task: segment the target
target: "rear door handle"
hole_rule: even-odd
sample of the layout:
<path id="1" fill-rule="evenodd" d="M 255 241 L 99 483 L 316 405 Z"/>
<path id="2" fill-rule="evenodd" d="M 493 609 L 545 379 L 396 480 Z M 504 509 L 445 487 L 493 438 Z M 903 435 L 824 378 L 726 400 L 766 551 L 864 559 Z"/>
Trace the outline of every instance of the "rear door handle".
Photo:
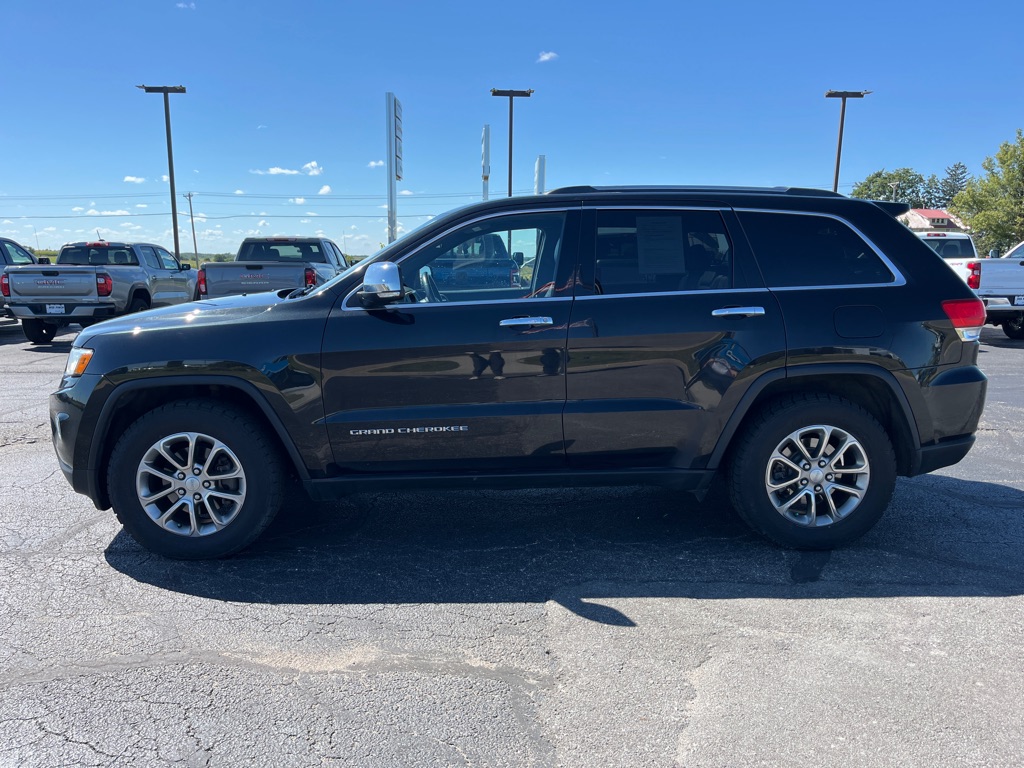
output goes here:
<path id="1" fill-rule="evenodd" d="M 553 319 L 550 317 L 516 317 L 499 321 L 499 327 L 541 326 L 549 326 L 553 325 Z"/>
<path id="2" fill-rule="evenodd" d="M 765 316 L 765 311 L 763 307 L 727 307 L 714 310 L 711 313 L 713 317 L 744 317 Z"/>

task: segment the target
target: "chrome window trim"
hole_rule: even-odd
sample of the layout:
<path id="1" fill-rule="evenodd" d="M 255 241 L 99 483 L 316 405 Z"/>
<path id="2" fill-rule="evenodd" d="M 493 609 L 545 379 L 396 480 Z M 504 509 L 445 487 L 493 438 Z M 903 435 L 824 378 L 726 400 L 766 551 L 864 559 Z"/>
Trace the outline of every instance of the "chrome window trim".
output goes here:
<path id="1" fill-rule="evenodd" d="M 761 213 L 828 218 L 837 221 L 846 226 L 865 242 L 880 259 L 890 271 L 893 276 L 893 281 L 881 283 L 847 284 L 838 285 L 834 284 L 786 286 L 766 285 L 771 291 L 819 290 L 839 290 L 859 288 L 876 288 L 905 286 L 907 282 L 903 274 L 889 258 L 861 230 L 848 220 L 840 216 L 828 213 L 771 209 L 745 208 L 735 208 L 735 213 Z M 757 255 L 755 250 L 753 254 L 756 262 Z M 740 219 L 741 228 L 743 223 Z"/>
<path id="2" fill-rule="evenodd" d="M 393 263 L 397 265 L 414 256 L 437 241 L 457 230 L 485 220 L 538 213 L 567 213 L 580 210 L 579 204 L 561 207 L 541 208 L 531 208 L 495 214 L 493 213 L 482 215 L 446 229 L 437 235 L 406 254 Z M 398 302 L 386 305 L 387 307 L 400 306 L 409 307 L 434 305 L 438 306 L 453 305 L 466 306 L 488 304 L 505 304 L 518 303 L 535 299 L 501 299 L 493 301 L 443 302 L 405 304 Z M 342 311 L 368 311 L 363 306 L 349 306 L 355 295 L 362 288 L 359 286 L 346 295 L 341 306 Z M 536 300 L 550 301 L 557 300 L 571 300 L 573 297 L 536 297 Z"/>
<path id="3" fill-rule="evenodd" d="M 755 293 L 770 293 L 771 289 L 762 287 L 758 288 L 728 289 L 715 289 L 672 291 L 646 292 L 596 294 L 575 296 L 575 300 L 580 301 L 610 298 L 636 298 L 652 296 L 704 295 Z"/>

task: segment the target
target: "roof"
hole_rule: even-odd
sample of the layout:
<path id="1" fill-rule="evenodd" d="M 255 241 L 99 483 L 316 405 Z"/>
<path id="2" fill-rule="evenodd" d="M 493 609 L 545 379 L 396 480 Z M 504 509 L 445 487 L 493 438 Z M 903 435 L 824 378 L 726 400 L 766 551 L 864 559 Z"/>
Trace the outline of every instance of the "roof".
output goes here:
<path id="1" fill-rule="evenodd" d="M 939 218 L 951 218 L 950 214 L 945 210 L 933 209 L 911 209 L 911 212 L 915 213 L 930 219 Z"/>

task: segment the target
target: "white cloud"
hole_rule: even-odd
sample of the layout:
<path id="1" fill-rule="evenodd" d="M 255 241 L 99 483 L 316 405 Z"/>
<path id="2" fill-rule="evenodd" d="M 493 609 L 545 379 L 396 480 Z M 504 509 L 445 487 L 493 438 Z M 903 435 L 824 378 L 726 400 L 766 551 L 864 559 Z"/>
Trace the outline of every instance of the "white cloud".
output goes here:
<path id="1" fill-rule="evenodd" d="M 541 51 L 536 63 L 543 63 L 551 61 L 558 58 L 558 54 L 552 51 Z"/>
<path id="2" fill-rule="evenodd" d="M 305 214 L 306 216 L 310 216 L 314 217 L 319 215 L 318 213 L 314 212 L 307 211 Z"/>
<path id="3" fill-rule="evenodd" d="M 135 208 L 148 208 L 148 205 L 146 204 L 136 204 Z"/>
<path id="4" fill-rule="evenodd" d="M 41 231 L 48 232 L 56 232 L 57 228 L 52 226 L 50 227 L 46 227 Z"/>
<path id="5" fill-rule="evenodd" d="M 398 194 L 405 196 L 410 196 L 414 194 L 412 191 L 408 190 L 401 190 Z"/>
<path id="6" fill-rule="evenodd" d="M 372 168 L 384 167 L 385 163 L 383 160 L 378 160 L 376 161 L 371 161 L 367 167 Z"/>
<path id="7" fill-rule="evenodd" d="M 243 190 L 239 189 L 236 189 L 234 192 L 235 195 L 243 195 L 245 194 Z"/>
<path id="8" fill-rule="evenodd" d="M 289 198 L 289 202 L 297 205 L 301 205 L 305 203 L 305 198 L 301 197 L 294 198 Z"/>
<path id="9" fill-rule="evenodd" d="M 77 206 L 72 208 L 72 212 L 81 212 L 85 210 L 82 206 Z"/>
<path id="10" fill-rule="evenodd" d="M 267 128 L 268 127 L 264 124 L 260 124 L 258 125 L 257 126 L 257 130 L 262 130 Z"/>
<path id="11" fill-rule="evenodd" d="M 267 221 L 263 219 L 262 219 L 258 222 L 257 226 L 259 227 L 263 227 L 268 225 Z"/>
<path id="12" fill-rule="evenodd" d="M 292 169 L 287 169 L 279 167 L 271 167 L 270 169 L 264 170 L 254 169 L 249 172 L 256 175 L 299 175 L 300 171 Z"/>
<path id="13" fill-rule="evenodd" d="M 323 185 L 318 192 L 319 195 L 323 195 L 330 194 L 332 190 L 329 185 Z"/>
<path id="14" fill-rule="evenodd" d="M 323 174 L 324 170 L 316 161 L 312 161 L 302 166 L 302 169 L 310 176 L 318 176 Z"/>
<path id="15" fill-rule="evenodd" d="M 195 10 L 196 6 L 195 2 L 176 2 L 176 8 L 181 9 Z"/>
<path id="16" fill-rule="evenodd" d="M 86 215 L 95 216 L 95 215 L 106 216 L 123 216 L 131 214 L 126 210 L 104 211 L 99 211 L 95 209 L 86 210 Z"/>
<path id="17" fill-rule="evenodd" d="M 303 224 L 307 224 L 311 223 L 311 219 L 300 219 L 300 223 Z"/>
<path id="18" fill-rule="evenodd" d="M 146 182 L 144 177 L 139 177 L 128 175 L 123 178 L 123 182 L 139 184 Z"/>
<path id="19" fill-rule="evenodd" d="M 350 229 L 352 230 L 356 230 L 358 229 L 357 225 L 353 224 L 354 225 L 350 225 Z"/>
<path id="20" fill-rule="evenodd" d="M 162 181 L 166 183 L 169 182 L 169 176 L 166 174 L 165 174 L 161 176 Z"/>

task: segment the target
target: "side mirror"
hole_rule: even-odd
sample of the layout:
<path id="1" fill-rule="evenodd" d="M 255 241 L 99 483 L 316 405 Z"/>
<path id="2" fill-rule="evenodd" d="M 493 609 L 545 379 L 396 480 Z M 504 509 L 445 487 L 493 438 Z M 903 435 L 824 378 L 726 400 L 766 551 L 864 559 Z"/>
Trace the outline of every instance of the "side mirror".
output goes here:
<path id="1" fill-rule="evenodd" d="M 51 262 L 49 257 L 38 257 L 37 262 L 40 264 L 44 264 L 49 265 Z"/>
<path id="2" fill-rule="evenodd" d="M 997 258 L 999 257 L 999 253 L 997 249 L 991 249 L 989 252 L 989 258 Z"/>
<path id="3" fill-rule="evenodd" d="M 181 265 L 180 266 L 181 270 L 184 271 L 188 271 L 192 269 L 192 267 L 191 263 L 185 263 Z"/>
<path id="4" fill-rule="evenodd" d="M 361 303 L 366 307 L 379 307 L 402 299 L 404 295 L 400 270 L 398 266 L 391 262 L 377 262 L 367 266 L 363 279 L 363 285 L 359 293 Z"/>
<path id="5" fill-rule="evenodd" d="M 513 261 L 520 267 L 522 267 L 525 261 L 523 252 L 514 252 L 512 256 Z"/>

